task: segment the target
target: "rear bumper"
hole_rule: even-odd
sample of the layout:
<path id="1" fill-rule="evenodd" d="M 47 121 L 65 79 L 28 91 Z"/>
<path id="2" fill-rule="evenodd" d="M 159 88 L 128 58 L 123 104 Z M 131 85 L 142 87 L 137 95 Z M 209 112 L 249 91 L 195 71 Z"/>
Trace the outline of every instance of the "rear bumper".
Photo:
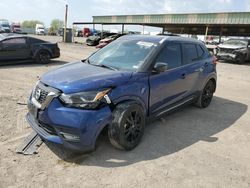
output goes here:
<path id="1" fill-rule="evenodd" d="M 99 134 L 104 127 L 111 122 L 112 118 L 112 114 L 108 106 L 102 108 L 98 110 L 86 110 L 70 108 L 67 108 L 62 105 L 59 100 L 55 98 L 50 104 L 44 111 L 41 110 L 37 112 L 37 117 L 34 116 L 31 110 L 32 103 L 30 100 L 28 103 L 29 112 L 26 116 L 27 121 L 31 127 L 35 130 L 42 139 L 53 143 L 61 145 L 66 148 L 71 150 L 80 151 L 89 151 L 95 149 L 95 142 Z M 79 139 L 76 140 L 70 140 L 64 137 L 65 134 L 69 135 L 73 135 Z"/>
<path id="2" fill-rule="evenodd" d="M 59 58 L 60 56 L 60 49 L 58 49 L 60 48 L 56 49 L 53 51 L 52 58 Z"/>

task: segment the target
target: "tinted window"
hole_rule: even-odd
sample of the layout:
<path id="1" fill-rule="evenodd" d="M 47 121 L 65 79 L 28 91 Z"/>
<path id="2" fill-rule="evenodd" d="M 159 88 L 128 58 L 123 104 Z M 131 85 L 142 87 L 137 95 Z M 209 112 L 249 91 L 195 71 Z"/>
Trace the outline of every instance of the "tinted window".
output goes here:
<path id="1" fill-rule="evenodd" d="M 197 51 L 199 60 L 200 59 L 203 57 L 205 52 L 204 52 L 203 48 L 199 45 L 197 45 Z"/>
<path id="2" fill-rule="evenodd" d="M 158 57 L 157 58 L 156 62 L 161 62 L 168 63 L 168 69 L 169 69 L 181 66 L 181 48 L 180 44 L 166 44 L 166 45 L 160 53 Z"/>
<path id="3" fill-rule="evenodd" d="M 184 58 L 183 60 L 184 64 L 188 64 L 193 62 L 198 59 L 197 51 L 196 49 L 196 45 L 194 44 L 183 44 L 183 58 Z"/>
<path id="4" fill-rule="evenodd" d="M 39 39 L 34 38 L 30 38 L 30 41 L 32 44 L 37 43 L 43 43 L 46 42 Z"/>
<path id="5" fill-rule="evenodd" d="M 26 42 L 25 38 L 14 38 L 12 39 L 8 39 L 3 41 L 2 43 L 5 44 L 26 44 Z"/>

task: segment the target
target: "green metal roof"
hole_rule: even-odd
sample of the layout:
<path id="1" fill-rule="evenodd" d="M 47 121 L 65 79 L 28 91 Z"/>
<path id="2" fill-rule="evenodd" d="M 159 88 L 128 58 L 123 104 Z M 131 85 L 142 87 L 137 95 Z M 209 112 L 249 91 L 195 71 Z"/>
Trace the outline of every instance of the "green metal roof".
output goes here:
<path id="1" fill-rule="evenodd" d="M 220 24 L 225 25 L 223 24 L 230 25 L 245 25 L 250 24 L 250 12 L 233 12 L 229 13 L 209 13 L 187 14 L 161 14 L 139 15 L 125 15 L 103 16 L 93 16 L 93 23 L 114 24 L 118 24 L 122 23 L 127 24 L 205 24 L 209 25 Z"/>

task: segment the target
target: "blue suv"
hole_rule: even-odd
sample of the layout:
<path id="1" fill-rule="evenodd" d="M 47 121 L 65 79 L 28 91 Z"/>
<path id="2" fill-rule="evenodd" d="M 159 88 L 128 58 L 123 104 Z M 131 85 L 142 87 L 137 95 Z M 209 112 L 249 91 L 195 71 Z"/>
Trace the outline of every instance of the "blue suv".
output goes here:
<path id="1" fill-rule="evenodd" d="M 106 46 L 86 59 L 79 62 L 67 64 L 57 69 L 44 74 L 35 86 L 29 99 L 28 105 L 29 111 L 26 117 L 29 124 L 40 136 L 43 140 L 59 144 L 69 149 L 79 151 L 86 151 L 94 149 L 96 140 L 98 136 L 106 126 L 108 130 L 108 136 L 111 144 L 120 149 L 130 150 L 136 147 L 141 140 L 147 120 L 154 118 L 158 118 L 176 109 L 188 104 L 196 104 L 198 107 L 205 108 L 209 106 L 216 88 L 216 59 L 209 53 L 204 44 L 196 40 L 192 39 L 175 36 L 147 36 L 134 35 L 130 36 L 124 36 Z"/>

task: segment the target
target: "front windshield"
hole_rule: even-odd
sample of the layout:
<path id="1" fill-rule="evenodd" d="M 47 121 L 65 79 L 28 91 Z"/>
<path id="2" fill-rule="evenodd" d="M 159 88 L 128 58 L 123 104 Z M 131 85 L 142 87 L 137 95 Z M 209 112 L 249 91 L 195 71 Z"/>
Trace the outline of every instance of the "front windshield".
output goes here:
<path id="1" fill-rule="evenodd" d="M 134 71 L 138 69 L 145 61 L 148 55 L 157 47 L 157 43 L 147 42 L 139 39 L 135 39 L 133 40 L 117 40 L 111 43 L 107 46 L 98 51 L 88 59 L 88 62 L 93 65 L 111 67 L 118 70 L 125 70 Z"/>
<path id="2" fill-rule="evenodd" d="M 230 39 L 226 41 L 225 40 L 224 44 L 234 45 L 239 46 L 247 46 L 248 42 L 245 40 Z"/>

